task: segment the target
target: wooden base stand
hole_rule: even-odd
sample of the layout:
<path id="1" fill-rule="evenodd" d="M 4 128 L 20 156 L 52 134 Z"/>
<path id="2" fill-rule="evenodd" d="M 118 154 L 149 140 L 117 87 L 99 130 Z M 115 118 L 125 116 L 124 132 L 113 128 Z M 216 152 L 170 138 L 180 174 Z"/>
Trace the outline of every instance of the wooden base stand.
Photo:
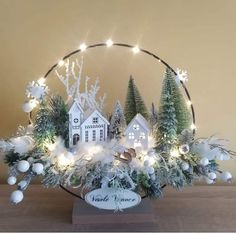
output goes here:
<path id="1" fill-rule="evenodd" d="M 155 218 L 152 205 L 150 199 L 147 198 L 142 200 L 138 206 L 132 208 L 126 209 L 123 212 L 119 211 L 117 212 L 98 209 L 88 204 L 84 201 L 80 199 L 76 199 L 74 203 L 73 211 L 72 216 L 72 223 L 75 224 L 113 224 L 142 223 L 154 223 Z"/>

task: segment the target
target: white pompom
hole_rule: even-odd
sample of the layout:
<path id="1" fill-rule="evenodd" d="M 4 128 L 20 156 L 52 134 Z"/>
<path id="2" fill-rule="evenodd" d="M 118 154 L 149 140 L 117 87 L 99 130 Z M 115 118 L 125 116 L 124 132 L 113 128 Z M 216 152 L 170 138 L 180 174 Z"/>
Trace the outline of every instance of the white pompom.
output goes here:
<path id="1" fill-rule="evenodd" d="M 20 172 L 24 172 L 28 171 L 28 170 L 30 166 L 29 162 L 25 160 L 22 160 L 18 162 L 17 168 Z"/>
<path id="2" fill-rule="evenodd" d="M 181 165 L 182 170 L 185 171 L 189 169 L 189 164 L 187 162 L 183 162 Z"/>
<path id="3" fill-rule="evenodd" d="M 23 192 L 19 190 L 17 190 L 13 192 L 12 193 L 10 198 L 11 202 L 12 202 L 16 204 L 22 201 L 24 196 L 23 197 Z"/>
<path id="4" fill-rule="evenodd" d="M 220 161 L 224 160 L 224 155 L 223 154 L 220 154 L 216 155 L 216 160 L 220 160 Z"/>
<path id="5" fill-rule="evenodd" d="M 205 158 L 205 157 L 200 160 L 200 165 L 205 166 L 206 166 L 210 163 L 209 162 L 208 158 Z"/>
<path id="6" fill-rule="evenodd" d="M 207 177 L 205 177 L 205 180 L 207 184 L 213 184 L 214 182 L 214 180 L 212 180 Z"/>
<path id="7" fill-rule="evenodd" d="M 7 181 L 9 185 L 14 185 L 15 184 L 17 180 L 15 176 L 10 176 Z"/>
<path id="8" fill-rule="evenodd" d="M 217 176 L 216 175 L 214 172 L 211 172 L 208 174 L 208 178 L 212 180 L 215 180 Z"/>
<path id="9" fill-rule="evenodd" d="M 221 179 L 226 182 L 231 182 L 232 180 L 232 174 L 230 172 L 226 171 L 221 174 Z"/>
<path id="10" fill-rule="evenodd" d="M 24 154 L 33 149 L 34 145 L 34 143 L 33 139 L 29 136 L 21 136 L 19 137 L 12 138 L 11 137 L 10 142 L 14 147 L 14 151 L 15 153 Z"/>
<path id="11" fill-rule="evenodd" d="M 153 174 L 155 171 L 153 167 L 150 166 L 146 168 L 147 173 L 149 174 Z"/>
<path id="12" fill-rule="evenodd" d="M 44 169 L 44 168 L 43 164 L 39 163 L 34 163 L 32 167 L 32 171 L 36 173 L 38 175 L 43 173 Z"/>
<path id="13" fill-rule="evenodd" d="M 27 113 L 31 112 L 35 107 L 36 106 L 35 102 L 34 102 L 30 100 L 31 101 L 25 102 L 24 103 L 22 106 L 23 111 Z"/>
<path id="14" fill-rule="evenodd" d="M 18 185 L 20 188 L 20 189 L 25 190 L 28 184 L 27 181 L 23 180 L 19 182 Z"/>

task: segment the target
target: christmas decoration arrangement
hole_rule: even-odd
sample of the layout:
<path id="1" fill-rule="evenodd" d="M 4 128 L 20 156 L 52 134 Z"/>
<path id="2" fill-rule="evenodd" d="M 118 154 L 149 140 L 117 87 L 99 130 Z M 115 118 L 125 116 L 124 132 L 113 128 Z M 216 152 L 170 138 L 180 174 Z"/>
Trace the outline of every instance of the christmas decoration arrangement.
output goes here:
<path id="1" fill-rule="evenodd" d="M 106 114 L 105 107 L 106 94 L 98 98 L 99 80 L 92 82 L 90 78 L 82 76 L 83 58 L 72 60 L 68 56 L 53 67 L 56 77 L 65 87 L 68 99 L 64 100 L 61 96 L 51 93 L 47 86 L 45 77 L 29 83 L 26 89 L 26 95 L 28 99 L 22 106 L 23 111 L 28 113 L 30 124 L 24 127 L 20 125 L 15 136 L 0 141 L 0 149 L 4 152 L 5 160 L 9 167 L 8 185 L 16 185 L 16 190 L 11 193 L 11 201 L 16 204 L 23 200 L 24 192 L 34 178 L 40 177 L 43 184 L 47 187 L 55 187 L 59 186 L 76 189 L 80 197 L 84 199 L 90 204 L 101 209 L 121 210 L 138 204 L 143 197 L 158 198 L 163 194 L 166 185 L 179 189 L 189 185 L 193 185 L 195 181 L 202 179 L 208 184 L 214 184 L 218 178 L 226 182 L 231 182 L 232 176 L 230 172 L 220 170 L 218 161 L 230 159 L 236 153 L 226 148 L 224 141 L 213 136 L 206 138 L 195 138 L 195 128 L 190 111 L 192 106 L 191 102 L 185 98 L 182 92 L 182 86 L 187 80 L 187 73 L 180 70 L 174 71 L 167 65 L 164 75 L 158 109 L 157 106 L 158 100 L 154 100 L 149 110 L 146 105 L 139 90 L 134 77 L 130 76 L 128 83 L 127 94 L 124 106 L 118 99 L 114 104 L 113 114 Z M 141 50 L 137 47 L 130 47 L 135 54 Z M 83 44 L 78 51 L 83 52 L 87 47 Z M 107 48 L 115 44 L 111 41 L 106 43 Z"/>

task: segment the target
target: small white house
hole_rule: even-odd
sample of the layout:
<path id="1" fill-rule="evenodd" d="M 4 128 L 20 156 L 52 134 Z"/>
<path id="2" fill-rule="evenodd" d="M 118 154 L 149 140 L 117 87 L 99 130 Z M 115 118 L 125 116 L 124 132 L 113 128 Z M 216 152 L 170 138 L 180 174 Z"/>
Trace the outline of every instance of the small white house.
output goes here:
<path id="1" fill-rule="evenodd" d="M 76 145 L 78 141 L 87 142 L 96 141 L 94 142 L 101 141 L 106 141 L 107 139 L 107 132 L 109 123 L 105 117 L 97 110 L 92 111 L 88 115 L 84 112 L 82 108 L 78 102 L 74 101 L 69 110 L 69 146 L 72 147 Z"/>
<path id="2" fill-rule="evenodd" d="M 84 121 L 81 125 L 81 132 L 83 133 L 81 139 L 82 142 L 89 142 L 93 141 L 95 142 L 102 141 L 106 141 L 107 139 L 107 135 L 109 122 L 107 120 L 98 110 L 94 110 Z"/>
<path id="3" fill-rule="evenodd" d="M 140 147 L 143 149 L 147 149 L 148 147 L 148 138 L 151 132 L 151 129 L 148 122 L 147 121 L 141 114 L 137 114 L 131 121 L 127 127 L 125 131 L 125 135 L 127 146 L 133 148 Z"/>
<path id="4" fill-rule="evenodd" d="M 74 101 L 71 107 L 70 106 L 69 115 L 69 146 L 71 147 L 77 143 L 81 138 L 81 131 L 80 126 L 83 121 L 84 112 L 80 104 L 75 101 Z"/>

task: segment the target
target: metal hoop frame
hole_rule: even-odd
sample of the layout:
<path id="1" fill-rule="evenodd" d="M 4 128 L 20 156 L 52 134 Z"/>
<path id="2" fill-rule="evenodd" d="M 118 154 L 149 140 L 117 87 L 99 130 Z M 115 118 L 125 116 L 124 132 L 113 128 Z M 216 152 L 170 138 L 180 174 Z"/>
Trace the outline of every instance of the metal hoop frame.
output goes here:
<path id="1" fill-rule="evenodd" d="M 160 63 L 161 63 L 166 67 L 170 69 L 175 75 L 177 75 L 176 71 L 166 62 L 157 55 L 145 49 L 139 48 L 138 49 L 139 51 L 152 57 L 155 59 Z M 191 97 L 189 93 L 187 88 L 183 82 L 183 81 L 180 80 L 180 82 L 184 90 L 187 97 L 190 102 L 190 106 L 192 115 L 193 124 L 195 125 L 196 120 L 195 117 L 195 113 L 193 105 L 191 101 Z M 107 47 L 107 43 L 95 43 L 97 44 L 93 44 L 86 46 L 86 50 L 98 47 Z M 77 49 L 66 55 L 62 58 L 63 61 L 74 55 L 78 53 L 83 52 L 83 50 L 79 49 Z M 130 48 L 132 49 L 136 47 L 132 45 L 123 43 L 112 43 L 112 46 L 123 47 Z M 50 74 L 59 64 L 57 63 L 50 67 L 50 68 L 46 73 L 44 77 L 45 78 L 47 78 Z M 83 198 L 67 189 L 62 185 L 60 185 L 60 189 L 61 188 L 68 193 L 78 198 L 83 199 Z M 195 136 L 195 129 L 193 129 L 193 133 Z M 167 185 L 163 185 L 162 188 L 163 188 Z M 147 196 L 145 196 L 141 198 L 145 198 Z"/>

